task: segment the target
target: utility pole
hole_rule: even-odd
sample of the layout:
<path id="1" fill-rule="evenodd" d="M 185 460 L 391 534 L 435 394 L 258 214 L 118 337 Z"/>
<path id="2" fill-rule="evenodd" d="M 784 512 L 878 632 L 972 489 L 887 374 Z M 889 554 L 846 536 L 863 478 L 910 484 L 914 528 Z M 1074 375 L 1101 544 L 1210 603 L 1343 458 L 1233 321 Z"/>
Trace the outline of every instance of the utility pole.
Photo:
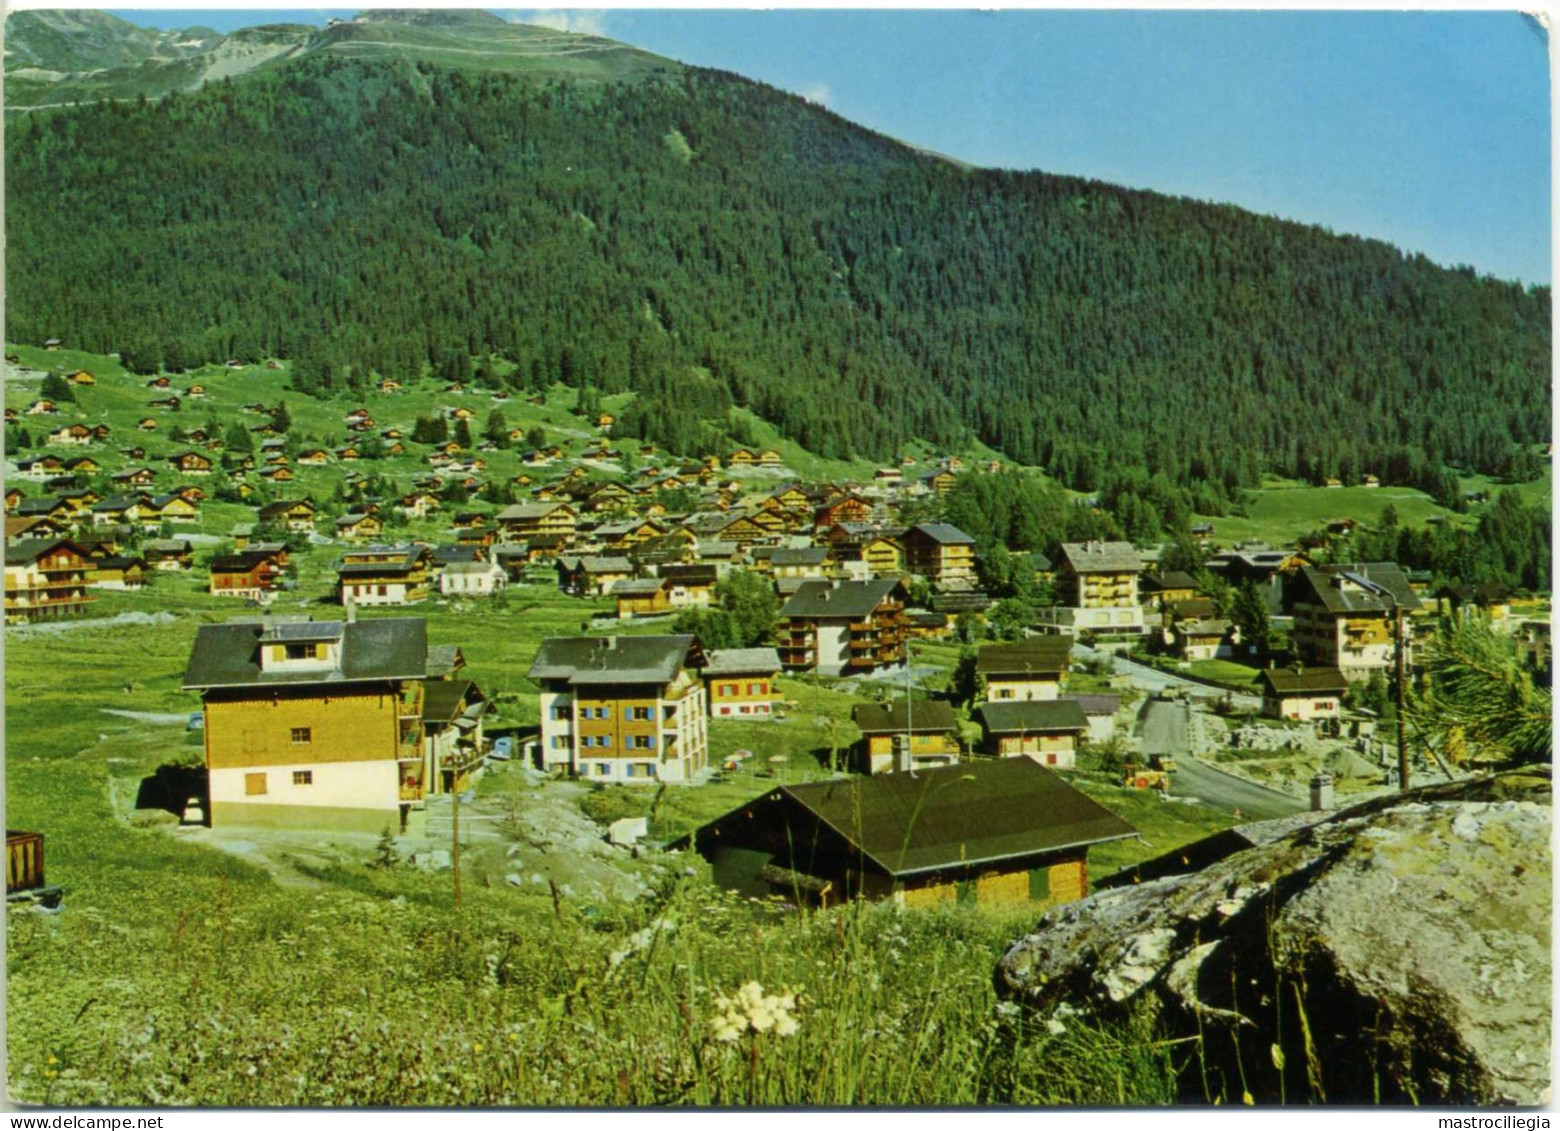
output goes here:
<path id="1" fill-rule="evenodd" d="M 458 912 L 461 906 L 460 838 L 459 833 L 459 809 L 460 803 L 458 769 L 452 778 L 452 823 L 453 831 L 452 862 L 454 905 Z"/>
<path id="2" fill-rule="evenodd" d="M 1404 635 L 1405 626 L 1402 605 L 1394 599 L 1395 627 L 1395 662 L 1397 689 L 1396 695 L 1398 764 L 1400 785 L 1400 791 L 1407 791 L 1410 787 L 1410 776 L 1406 726 L 1406 709 Z"/>

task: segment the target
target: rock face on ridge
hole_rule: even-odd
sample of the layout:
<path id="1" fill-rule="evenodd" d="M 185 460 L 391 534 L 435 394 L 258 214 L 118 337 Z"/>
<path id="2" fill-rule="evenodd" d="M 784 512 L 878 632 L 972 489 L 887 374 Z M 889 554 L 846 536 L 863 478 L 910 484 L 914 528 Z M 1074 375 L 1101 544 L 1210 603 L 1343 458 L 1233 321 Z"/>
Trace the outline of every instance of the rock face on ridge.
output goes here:
<path id="1" fill-rule="evenodd" d="M 1191 1038 L 1181 1080 L 1186 1099 L 1259 1102 L 1542 1104 L 1549 1099 L 1551 1032 L 1551 793 L 1548 767 L 1423 789 L 1362 805 L 1216 862 L 1201 871 L 1105 891 L 1048 913 L 998 963 L 997 991 L 1053 1022 L 1077 1011 L 1106 1014 L 1142 1007 L 1155 1011 L 1170 1036 Z"/>

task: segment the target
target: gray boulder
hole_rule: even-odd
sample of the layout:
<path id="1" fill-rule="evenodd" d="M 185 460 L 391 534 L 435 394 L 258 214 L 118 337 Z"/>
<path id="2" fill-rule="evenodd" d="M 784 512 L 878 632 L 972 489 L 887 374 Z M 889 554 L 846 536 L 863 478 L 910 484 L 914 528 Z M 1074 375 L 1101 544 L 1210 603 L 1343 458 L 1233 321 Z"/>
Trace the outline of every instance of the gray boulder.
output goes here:
<path id="1" fill-rule="evenodd" d="M 1148 1009 L 1171 1038 L 1187 1038 L 1181 1079 L 1185 1098 L 1198 1101 L 1259 1102 L 1544 1104 L 1549 1099 L 1551 1031 L 1551 782 L 1546 768 L 1426 788 L 1356 806 L 1218 860 L 1197 871 L 1109 889 L 1046 913 L 1034 933 L 1016 942 L 998 965 L 997 991 L 1055 1027 L 1077 1010 L 1101 1016 Z"/>

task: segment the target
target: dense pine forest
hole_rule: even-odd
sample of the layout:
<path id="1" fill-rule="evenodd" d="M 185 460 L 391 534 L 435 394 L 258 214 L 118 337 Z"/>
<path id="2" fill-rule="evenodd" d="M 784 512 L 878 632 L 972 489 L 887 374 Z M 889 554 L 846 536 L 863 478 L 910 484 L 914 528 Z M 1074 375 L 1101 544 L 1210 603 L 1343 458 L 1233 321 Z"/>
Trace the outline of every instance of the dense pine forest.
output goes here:
<path id="1" fill-rule="evenodd" d="M 1456 501 L 1455 467 L 1506 474 L 1550 436 L 1550 296 L 1363 240 L 1219 206 L 1048 174 L 966 169 L 867 132 L 817 106 L 730 74 L 686 69 L 641 82 L 587 85 L 445 69 L 426 62 L 316 57 L 188 94 L 35 112 L 7 123 L 8 336 L 121 354 L 137 370 L 287 356 L 303 392 L 363 391 L 375 375 L 407 376 L 427 365 L 451 378 L 494 364 L 522 389 L 561 381 L 590 390 L 639 393 L 621 429 L 685 451 L 741 431 L 733 406 L 749 408 L 819 455 L 888 458 L 912 440 L 949 448 L 976 438 L 1081 490 L 1158 498 L 1158 511 L 1220 513 L 1265 471 L 1311 479 L 1378 474 Z"/>

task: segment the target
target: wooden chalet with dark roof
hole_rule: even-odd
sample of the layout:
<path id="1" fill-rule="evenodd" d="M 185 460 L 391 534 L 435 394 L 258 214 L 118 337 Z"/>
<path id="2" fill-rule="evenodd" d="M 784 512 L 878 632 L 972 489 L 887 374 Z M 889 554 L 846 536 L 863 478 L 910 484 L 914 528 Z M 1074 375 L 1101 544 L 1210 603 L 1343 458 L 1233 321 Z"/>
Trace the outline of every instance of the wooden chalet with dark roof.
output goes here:
<path id="1" fill-rule="evenodd" d="M 778 651 L 771 647 L 724 649 L 710 652 L 701 674 L 706 686 L 710 718 L 772 718 L 777 693 L 775 682 L 780 670 Z"/>
<path id="2" fill-rule="evenodd" d="M 1070 666 L 1071 639 L 1063 636 L 1035 636 L 1015 642 L 982 645 L 977 653 L 976 670 L 986 689 L 986 699 L 997 702 L 1008 701 L 1056 700 L 1059 696 Z"/>
<path id="3" fill-rule="evenodd" d="M 198 631 L 182 685 L 202 695 L 211 826 L 307 827 L 368 833 L 418 832 L 428 779 L 424 734 L 424 686 L 430 664 L 425 624 L 420 618 L 383 618 L 349 623 L 259 619 L 223 625 L 204 625 Z"/>
<path id="4" fill-rule="evenodd" d="M 1074 768 L 1079 743 L 1088 736 L 1089 722 L 1080 704 L 1071 698 L 1049 701 L 986 702 L 977 710 L 984 733 L 983 747 L 986 753 L 1003 758 L 1026 756 L 1046 765 L 1059 768 Z"/>
<path id="5" fill-rule="evenodd" d="M 958 763 L 962 755 L 957 717 L 948 703 L 937 700 L 906 701 L 898 698 L 888 704 L 860 703 L 852 707 L 852 720 L 862 733 L 859 768 L 867 774 L 919 771 Z"/>
<path id="6" fill-rule="evenodd" d="M 430 590 L 430 550 L 417 544 L 367 546 L 345 552 L 336 563 L 337 597 L 343 604 L 368 605 L 403 605 L 417 603 L 427 598 Z"/>
<path id="7" fill-rule="evenodd" d="M 57 538 L 25 538 L 14 541 L 7 537 L 5 549 L 5 620 L 9 625 L 83 614 L 86 604 L 95 599 L 86 591 L 92 579 L 94 566 L 86 551 L 70 539 Z"/>
<path id="8" fill-rule="evenodd" d="M 1259 677 L 1263 713 L 1269 717 L 1297 721 L 1312 721 L 1316 719 L 1334 719 L 1341 716 L 1349 684 L 1348 678 L 1336 668 L 1328 667 L 1301 668 L 1297 670 L 1290 668 L 1275 668 L 1262 671 Z"/>
<path id="9" fill-rule="evenodd" d="M 247 599 L 263 603 L 269 600 L 272 591 L 279 587 L 285 569 L 284 556 L 268 549 L 257 549 L 251 545 L 235 553 L 219 555 L 213 558 L 210 566 L 209 595 Z"/>
<path id="10" fill-rule="evenodd" d="M 1291 596 L 1294 621 L 1292 639 L 1295 652 L 1308 665 L 1338 668 L 1349 680 L 1367 679 L 1373 671 L 1387 671 L 1395 663 L 1395 620 L 1399 609 L 1405 617 L 1422 607 L 1401 568 L 1392 562 L 1303 567 L 1295 576 Z M 1405 663 L 1411 663 L 1412 641 L 1404 639 Z"/>
<path id="11" fill-rule="evenodd" d="M 716 883 L 750 897 L 779 896 L 810 905 L 831 904 L 850 898 L 890 899 L 912 908 L 955 903 L 986 905 L 1052 905 L 1078 900 L 1088 893 L 1087 854 L 1090 846 L 1137 835 L 1136 830 L 1042 766 L 1023 758 L 969 763 L 929 770 L 776 787 L 700 828 L 687 841 L 712 864 Z"/>

